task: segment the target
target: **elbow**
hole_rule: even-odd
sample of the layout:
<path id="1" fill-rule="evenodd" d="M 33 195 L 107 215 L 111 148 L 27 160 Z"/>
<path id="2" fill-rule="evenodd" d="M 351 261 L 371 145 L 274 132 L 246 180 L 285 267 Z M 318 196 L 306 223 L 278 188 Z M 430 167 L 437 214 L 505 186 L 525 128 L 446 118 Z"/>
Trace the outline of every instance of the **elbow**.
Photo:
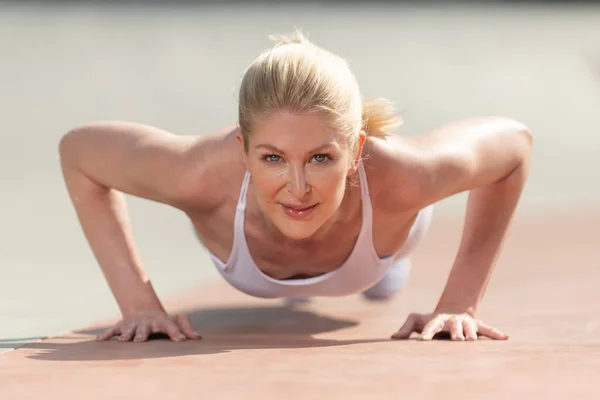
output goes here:
<path id="1" fill-rule="evenodd" d="M 522 124 L 518 131 L 520 135 L 523 139 L 528 152 L 532 152 L 531 151 L 533 147 L 533 133 L 526 125 Z"/>
<path id="2" fill-rule="evenodd" d="M 521 164 L 528 172 L 533 150 L 533 134 L 531 130 L 526 126 L 522 125 L 518 131 L 519 138 L 522 144 L 521 147 L 522 148 L 521 153 Z"/>
<path id="3" fill-rule="evenodd" d="M 88 130 L 86 125 L 82 125 L 74 128 L 65 133 L 60 139 L 58 145 L 58 150 L 61 164 L 65 165 L 65 163 L 71 164 L 74 160 L 75 156 L 80 152 L 80 148 L 81 138 L 86 132 Z"/>
<path id="4" fill-rule="evenodd" d="M 518 121 L 514 121 L 513 138 L 516 150 L 516 165 L 512 170 L 511 175 L 516 175 L 520 177 L 518 180 L 524 184 L 529 173 L 533 147 L 533 133 L 526 125 Z"/>
<path id="5" fill-rule="evenodd" d="M 85 134 L 86 128 L 85 126 L 81 126 L 72 129 L 65 133 L 60 139 L 58 144 L 59 162 L 64 173 L 68 170 L 72 170 L 77 169 L 78 158 L 81 153 L 81 137 Z"/>
<path id="6" fill-rule="evenodd" d="M 75 136 L 75 131 L 71 130 L 62 136 L 59 141 L 58 146 L 59 157 L 61 164 L 63 167 L 72 160 L 72 156 L 74 153 L 73 149 L 74 145 L 74 141 L 76 140 Z"/>
<path id="7" fill-rule="evenodd" d="M 533 146 L 533 134 L 529 127 L 523 123 L 519 121 L 515 120 L 510 120 L 511 127 L 511 131 L 517 135 L 518 140 L 522 145 L 526 152 L 530 153 Z"/>
<path id="8" fill-rule="evenodd" d="M 507 137 L 507 143 L 510 143 L 509 147 L 513 149 L 513 153 L 517 158 L 520 164 L 528 164 L 531 157 L 533 146 L 533 134 L 530 128 L 520 121 L 508 119 L 505 132 Z"/>

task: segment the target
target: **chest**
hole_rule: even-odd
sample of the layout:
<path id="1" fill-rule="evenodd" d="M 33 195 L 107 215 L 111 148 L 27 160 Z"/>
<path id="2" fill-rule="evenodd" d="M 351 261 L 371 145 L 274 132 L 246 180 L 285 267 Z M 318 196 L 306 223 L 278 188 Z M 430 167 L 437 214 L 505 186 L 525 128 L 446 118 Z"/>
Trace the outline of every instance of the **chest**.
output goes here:
<path id="1" fill-rule="evenodd" d="M 281 239 L 268 234 L 263 222 L 249 211 L 245 215 L 243 230 L 248 248 L 253 260 L 263 273 L 275 279 L 294 279 L 321 275 L 337 268 L 345 262 L 355 248 L 363 223 L 362 209 L 359 209 L 354 216 L 334 225 L 323 239 L 299 243 Z M 234 240 L 234 223 L 237 203 L 231 203 L 207 215 L 190 215 L 198 236 L 202 243 L 211 253 L 224 262 L 228 260 L 232 252 Z M 375 207 L 371 215 L 372 221 L 371 236 L 365 239 L 371 241 L 377 255 L 381 258 L 386 257 L 398 251 L 405 242 L 417 212 L 391 213 L 379 210 Z"/>
<path id="2" fill-rule="evenodd" d="M 255 262 L 262 272 L 275 279 L 292 279 L 312 277 L 324 274 L 335 269 L 344 263 L 354 248 L 361 229 L 361 222 L 360 217 L 337 223 L 328 230 L 326 235 L 320 238 L 300 242 L 287 240 L 279 236 L 269 234 L 259 221 L 248 218 L 245 228 L 246 239 L 248 248 Z"/>

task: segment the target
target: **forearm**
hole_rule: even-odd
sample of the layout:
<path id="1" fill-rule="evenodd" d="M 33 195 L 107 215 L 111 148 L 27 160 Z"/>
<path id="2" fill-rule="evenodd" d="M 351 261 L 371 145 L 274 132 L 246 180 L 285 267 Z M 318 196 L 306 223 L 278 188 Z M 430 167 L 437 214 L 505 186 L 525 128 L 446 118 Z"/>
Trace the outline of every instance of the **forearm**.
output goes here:
<path id="1" fill-rule="evenodd" d="M 160 302 L 144 270 L 134 242 L 131 228 L 123 195 L 115 190 L 103 187 L 93 182 L 69 163 L 67 158 L 63 158 L 63 171 L 67 188 L 85 236 L 115 298 L 123 315 L 129 315 L 138 311 L 162 309 Z"/>
<path id="2" fill-rule="evenodd" d="M 458 253 L 452 268 L 446 285 L 436 309 L 445 312 L 468 312 L 473 315 L 477 310 L 486 289 L 502 247 L 504 240 L 527 178 L 529 162 L 525 156 L 522 162 L 509 175 L 497 182 L 473 190 L 469 193 L 466 216 L 463 234 Z"/>

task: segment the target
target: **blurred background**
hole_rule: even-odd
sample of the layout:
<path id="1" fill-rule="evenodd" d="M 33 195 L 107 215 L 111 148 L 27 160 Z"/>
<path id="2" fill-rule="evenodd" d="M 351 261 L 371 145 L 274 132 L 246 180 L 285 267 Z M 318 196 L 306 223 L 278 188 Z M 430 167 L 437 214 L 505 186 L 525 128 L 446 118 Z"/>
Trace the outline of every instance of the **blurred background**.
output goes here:
<path id="1" fill-rule="evenodd" d="M 90 1 L 36 2 L 19 0 L 0 2 L 0 250 L 0 351 L 14 347 L 30 338 L 57 334 L 119 312 L 84 238 L 62 182 L 57 149 L 59 138 L 72 127 L 92 120 L 119 119 L 148 123 L 182 135 L 202 135 L 236 120 L 236 91 L 245 68 L 269 43 L 266 35 L 302 29 L 311 40 L 343 56 L 351 63 L 366 96 L 383 96 L 394 100 L 404 113 L 405 124 L 398 134 L 416 135 L 452 120 L 477 115 L 503 115 L 519 119 L 531 128 L 536 138 L 531 176 L 516 217 L 580 213 L 600 209 L 600 163 L 594 159 L 600 152 L 600 5 L 596 2 L 495 2 L 473 1 L 454 2 L 290 1 Z M 130 214 L 140 251 L 161 298 L 217 277 L 203 249 L 197 244 L 185 216 L 164 206 L 130 198 Z M 436 219 L 462 217 L 466 196 L 459 195 L 438 205 Z"/>

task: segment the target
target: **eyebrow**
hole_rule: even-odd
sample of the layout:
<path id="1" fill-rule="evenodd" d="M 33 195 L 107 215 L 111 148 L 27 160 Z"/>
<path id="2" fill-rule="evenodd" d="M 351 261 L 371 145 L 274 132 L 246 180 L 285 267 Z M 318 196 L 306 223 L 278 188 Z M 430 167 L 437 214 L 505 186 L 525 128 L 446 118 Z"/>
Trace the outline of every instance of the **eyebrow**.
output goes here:
<path id="1" fill-rule="evenodd" d="M 254 147 L 257 149 L 261 148 L 285 155 L 285 152 L 275 146 L 268 144 L 259 144 Z M 330 143 L 326 143 L 315 148 L 307 152 L 310 153 L 314 153 L 323 150 L 327 148 L 334 147 L 334 145 L 331 141 Z"/>

